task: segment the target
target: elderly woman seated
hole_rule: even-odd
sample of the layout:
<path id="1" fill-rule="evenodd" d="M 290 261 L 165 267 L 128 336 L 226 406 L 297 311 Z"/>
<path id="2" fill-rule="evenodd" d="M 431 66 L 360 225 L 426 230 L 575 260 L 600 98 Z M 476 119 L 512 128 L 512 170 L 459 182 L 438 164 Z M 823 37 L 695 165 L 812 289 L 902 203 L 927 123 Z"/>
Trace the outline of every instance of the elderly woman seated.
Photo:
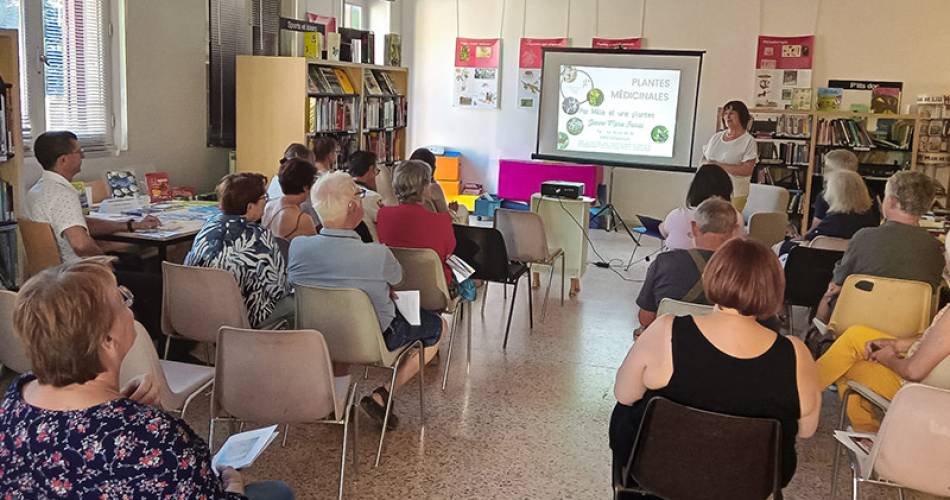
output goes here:
<path id="1" fill-rule="evenodd" d="M 247 310 L 251 326 L 256 328 L 273 326 L 294 316 L 294 302 L 288 291 L 286 261 L 279 249 L 271 232 L 260 225 L 267 197 L 265 191 L 265 176 L 253 173 L 235 173 L 225 177 L 218 185 L 221 213 L 209 218 L 198 233 L 191 249 L 184 261 L 184 265 L 225 269 L 233 274 L 242 293 Z"/>
<path id="2" fill-rule="evenodd" d="M 280 198 L 269 201 L 266 205 L 262 219 L 262 225 L 268 229 L 278 238 L 288 241 L 292 240 L 296 236 L 317 234 L 315 220 L 306 212 L 302 208 L 302 204 L 309 202 L 311 189 L 316 179 L 317 170 L 312 164 L 305 160 L 295 158 L 282 163 L 278 172 L 278 180 L 283 194 Z"/>
<path id="3" fill-rule="evenodd" d="M 23 342 L 34 372 L 21 375 L 9 385 L 0 408 L 0 456 L 3 464 L 0 476 L 0 496 L 7 498 L 246 498 L 294 498 L 286 484 L 274 482 L 245 485 L 240 473 L 231 468 L 222 469 L 220 478 L 211 471 L 209 448 L 185 422 L 149 405 L 158 398 L 157 389 L 148 377 L 129 387 L 119 388 L 119 370 L 135 339 L 131 292 L 117 284 L 105 259 L 93 258 L 48 269 L 31 278 L 22 288 L 16 303 L 12 327 Z"/>

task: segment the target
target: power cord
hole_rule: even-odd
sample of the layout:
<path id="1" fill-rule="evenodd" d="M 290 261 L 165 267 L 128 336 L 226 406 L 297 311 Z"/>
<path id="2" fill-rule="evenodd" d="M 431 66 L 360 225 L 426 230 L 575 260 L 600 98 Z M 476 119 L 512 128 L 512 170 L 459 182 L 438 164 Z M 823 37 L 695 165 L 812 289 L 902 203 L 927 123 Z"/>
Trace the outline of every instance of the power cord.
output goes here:
<path id="1" fill-rule="evenodd" d="M 644 279 L 627 278 L 611 265 L 615 261 L 623 266 L 623 260 L 618 258 L 610 259 L 605 259 L 599 252 L 593 242 L 590 238 L 588 232 L 572 213 L 564 206 L 562 198 L 557 197 L 558 204 L 561 208 L 571 219 L 581 231 L 591 249 L 600 260 L 599 262 L 595 262 L 594 265 L 601 268 L 608 268 L 624 281 L 633 282 L 643 282 Z"/>

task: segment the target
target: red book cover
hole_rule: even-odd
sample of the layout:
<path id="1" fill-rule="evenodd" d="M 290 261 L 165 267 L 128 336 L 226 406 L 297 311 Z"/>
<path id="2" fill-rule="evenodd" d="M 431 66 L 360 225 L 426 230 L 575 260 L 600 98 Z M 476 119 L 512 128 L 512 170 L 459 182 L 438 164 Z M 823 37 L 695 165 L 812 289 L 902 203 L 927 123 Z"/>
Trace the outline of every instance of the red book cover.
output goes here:
<path id="1" fill-rule="evenodd" d="M 171 200 L 171 191 L 169 185 L 169 180 L 167 172 L 153 172 L 145 174 L 148 193 L 150 197 L 150 201 L 154 203 Z"/>

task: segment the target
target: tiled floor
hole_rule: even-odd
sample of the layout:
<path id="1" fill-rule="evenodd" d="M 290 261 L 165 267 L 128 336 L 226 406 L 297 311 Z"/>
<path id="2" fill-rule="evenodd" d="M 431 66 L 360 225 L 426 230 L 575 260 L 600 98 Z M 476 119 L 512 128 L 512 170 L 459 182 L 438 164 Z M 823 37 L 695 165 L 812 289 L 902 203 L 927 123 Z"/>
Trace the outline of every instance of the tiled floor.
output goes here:
<path id="1" fill-rule="evenodd" d="M 582 282 L 583 292 L 560 307 L 553 289 L 545 322 L 536 321 L 533 331 L 528 329 L 527 296 L 520 289 L 507 352 L 501 351 L 505 305 L 499 284 L 491 287 L 484 317 L 475 306 L 471 371 L 466 375 L 464 337 L 457 343 L 446 391 L 440 391 L 442 357 L 435 360 L 425 380 L 427 424 L 424 437 L 419 438 L 418 387 L 412 383 L 395 396 L 401 427 L 388 434 L 383 463 L 378 469 L 371 468 L 379 433 L 367 416 L 363 416 L 358 451 L 359 471 L 348 462 L 346 493 L 347 498 L 426 498 L 481 499 L 538 498 L 589 499 L 611 497 L 607 432 L 609 416 L 614 403 L 612 389 L 615 372 L 629 348 L 636 315 L 634 301 L 640 285 L 634 281 L 625 281 L 610 270 L 590 266 Z M 341 430 L 335 427 L 313 425 L 292 427 L 287 448 L 273 444 L 247 473 L 250 479 L 281 479 L 291 484 L 299 498 L 334 498 L 337 488 Z M 830 427 L 839 406 L 834 396 L 827 392 L 819 435 L 799 444 L 799 469 L 784 496 L 791 499 L 829 499 L 831 444 Z M 598 250 L 606 258 L 628 258 L 631 247 L 628 238 L 593 230 L 592 237 Z M 207 435 L 208 398 L 200 397 L 189 410 L 188 421 L 203 437 Z M 897 494 L 877 487 L 867 487 L 862 498 L 892 498 Z M 367 392 L 384 378 L 382 372 L 361 383 L 360 389 Z M 642 278 L 647 264 L 640 264 L 622 275 L 630 279 Z M 536 318 L 540 316 L 541 291 L 535 291 Z M 848 494 L 844 484 L 837 495 L 844 499 Z M 248 394 L 247 397 L 266 399 L 266 394 Z M 842 475 L 850 480 L 850 473 L 842 466 Z"/>

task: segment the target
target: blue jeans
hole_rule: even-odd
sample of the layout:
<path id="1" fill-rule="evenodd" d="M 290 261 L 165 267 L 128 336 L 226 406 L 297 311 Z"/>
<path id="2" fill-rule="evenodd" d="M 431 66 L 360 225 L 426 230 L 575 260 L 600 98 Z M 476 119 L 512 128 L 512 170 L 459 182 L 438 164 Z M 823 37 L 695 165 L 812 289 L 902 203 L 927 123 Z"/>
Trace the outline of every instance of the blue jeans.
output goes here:
<path id="1" fill-rule="evenodd" d="M 282 481 L 260 481 L 246 485 L 245 490 L 245 496 L 250 500 L 294 500 L 294 494 L 291 488 L 287 484 Z"/>
<path id="2" fill-rule="evenodd" d="M 421 340 L 424 346 L 428 347 L 436 344 L 442 332 L 442 321 L 440 315 L 424 310 L 420 311 L 421 325 L 410 325 L 397 309 L 396 314 L 389 327 L 384 333 L 385 342 L 388 349 L 394 351 L 416 340 Z"/>

